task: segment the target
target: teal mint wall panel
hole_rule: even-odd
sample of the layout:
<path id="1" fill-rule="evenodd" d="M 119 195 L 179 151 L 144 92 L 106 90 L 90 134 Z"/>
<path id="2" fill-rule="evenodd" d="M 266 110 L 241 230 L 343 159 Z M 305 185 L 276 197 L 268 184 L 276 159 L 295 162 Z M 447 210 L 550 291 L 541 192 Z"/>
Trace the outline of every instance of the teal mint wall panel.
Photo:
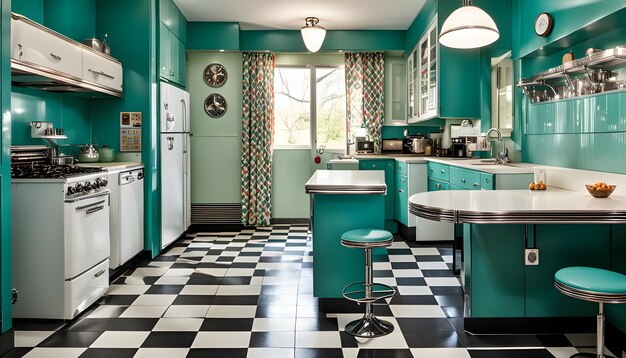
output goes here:
<path id="1" fill-rule="evenodd" d="M 309 196 L 305 192 L 304 188 L 305 184 L 310 178 L 312 174 L 310 163 L 311 159 L 311 153 L 310 149 L 277 149 L 273 150 L 272 165 L 272 218 L 310 218 Z"/>
<path id="2" fill-rule="evenodd" d="M 45 121 L 52 122 L 54 127 L 63 128 L 68 138 L 65 142 L 60 140 L 59 144 L 83 144 L 91 141 L 91 119 L 90 104 L 89 100 L 73 96 L 31 89 L 13 87 L 11 92 L 12 114 L 11 131 L 13 136 L 12 145 L 26 145 L 30 144 L 47 145 L 45 140 L 31 138 L 29 122 L 34 121 Z"/>
<path id="3" fill-rule="evenodd" d="M 160 209 L 158 123 L 158 97 L 156 48 L 158 18 L 156 14 L 156 0 L 96 0 L 96 33 L 108 33 L 112 54 L 123 64 L 124 88 L 124 97 L 120 99 L 93 100 L 92 105 L 92 121 L 93 131 L 100 142 L 110 144 L 116 149 L 119 149 L 119 116 L 121 111 L 133 111 L 142 113 L 142 158 L 144 165 L 144 227 L 145 249 L 150 250 L 153 258 L 160 253 Z M 133 21 L 120 21 L 120 14 Z"/>
<path id="4" fill-rule="evenodd" d="M 405 128 L 409 129 L 409 135 L 415 135 L 419 133 L 424 134 L 422 135 L 427 136 L 431 133 L 436 133 L 441 131 L 439 126 L 408 125 L 406 127 L 399 126 L 383 126 L 382 133 L 382 138 L 385 139 L 403 138 L 404 136 L 403 132 Z M 443 120 L 441 120 L 443 126 Z"/>
<path id="5" fill-rule="evenodd" d="M 239 24 L 235 22 L 188 22 L 187 27 L 187 50 L 239 50 L 240 46 L 240 35 Z"/>
<path id="6" fill-rule="evenodd" d="M 192 135 L 191 140 L 192 151 L 191 156 L 191 201 L 195 204 L 202 204 L 241 203 L 241 143 L 242 121 L 242 53 L 225 53 L 198 51 L 188 52 L 188 89 L 190 93 L 190 122 Z M 228 111 L 220 118 L 210 118 L 204 111 L 202 104 L 211 90 L 202 79 L 202 74 L 206 66 L 214 61 L 224 65 L 228 73 L 228 80 L 217 91 L 228 99 L 229 106 Z"/>
<path id="7" fill-rule="evenodd" d="M 404 31 L 380 30 L 373 30 L 369 31 L 363 30 L 346 30 L 344 31 L 327 31 L 325 40 L 320 51 L 381 51 L 404 50 Z M 302 39 L 300 31 L 294 30 L 259 30 L 255 31 L 240 31 L 240 51 L 262 51 L 266 50 L 278 52 L 308 52 Z"/>
<path id="8" fill-rule="evenodd" d="M 0 140 L 0 312 L 0 334 L 7 332 L 12 326 L 12 310 L 11 293 L 12 285 L 11 281 L 12 271 L 11 226 L 11 200 L 10 157 L 11 131 L 7 129 L 11 128 L 11 88 L 10 67 L 10 22 L 11 0 L 1 0 L 0 5 L 0 107 L 0 118 L 2 129 Z"/>
<path id="9" fill-rule="evenodd" d="M 571 298 L 560 293 L 554 288 L 554 274 L 561 268 L 572 266 L 587 266 L 608 269 L 610 252 L 610 225 L 535 225 L 535 244 L 539 251 L 539 266 L 525 266 L 526 278 L 526 288 L 525 292 L 526 300 L 526 317 L 583 316 L 592 316 L 597 314 L 597 304 Z M 568 248 L 564 255 L 564 247 Z"/>
<path id="10" fill-rule="evenodd" d="M 49 28 L 77 41 L 81 41 L 85 39 L 92 38 L 96 33 L 96 0 L 44 0 L 44 25 Z"/>
<path id="11" fill-rule="evenodd" d="M 11 11 L 18 13 L 27 17 L 36 22 L 43 24 L 44 22 L 44 0 L 14 0 L 11 5 Z"/>
<path id="12" fill-rule="evenodd" d="M 513 0 L 516 11 L 514 16 L 520 18 L 514 22 L 519 24 L 519 28 L 513 28 L 513 58 L 519 58 L 541 47 L 565 36 L 597 20 L 626 7 L 624 0 L 595 0 L 563 1 L 521 0 Z M 553 16 L 555 25 L 551 34 L 544 38 L 534 35 L 533 26 L 536 17 L 543 12 L 548 12 Z"/>

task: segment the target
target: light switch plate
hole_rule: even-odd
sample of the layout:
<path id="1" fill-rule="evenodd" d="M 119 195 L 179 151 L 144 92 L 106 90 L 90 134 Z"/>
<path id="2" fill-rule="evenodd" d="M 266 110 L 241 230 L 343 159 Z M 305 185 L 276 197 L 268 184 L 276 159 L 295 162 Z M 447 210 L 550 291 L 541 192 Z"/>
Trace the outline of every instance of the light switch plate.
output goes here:
<path id="1" fill-rule="evenodd" d="M 535 266 L 539 265 L 539 249 L 525 249 L 525 265 L 535 265 Z"/>

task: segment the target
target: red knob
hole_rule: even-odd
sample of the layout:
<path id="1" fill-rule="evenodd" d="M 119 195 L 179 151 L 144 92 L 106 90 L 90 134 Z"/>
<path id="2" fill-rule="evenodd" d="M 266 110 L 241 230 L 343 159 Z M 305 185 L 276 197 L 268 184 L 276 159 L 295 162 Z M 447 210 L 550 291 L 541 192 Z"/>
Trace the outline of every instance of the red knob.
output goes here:
<path id="1" fill-rule="evenodd" d="M 318 154 L 316 157 L 315 155 L 314 161 L 316 164 L 320 164 L 321 162 L 321 158 Z"/>

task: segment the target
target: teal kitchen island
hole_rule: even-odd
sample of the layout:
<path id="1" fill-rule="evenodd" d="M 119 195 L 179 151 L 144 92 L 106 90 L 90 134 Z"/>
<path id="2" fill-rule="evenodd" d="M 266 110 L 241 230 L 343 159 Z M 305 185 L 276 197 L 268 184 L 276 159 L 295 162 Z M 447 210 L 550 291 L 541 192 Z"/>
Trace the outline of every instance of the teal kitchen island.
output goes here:
<path id="1" fill-rule="evenodd" d="M 310 194 L 311 206 L 311 228 L 313 251 L 313 296 L 320 298 L 320 306 L 332 310 L 332 306 L 341 305 L 344 300 L 341 293 L 343 288 L 350 283 L 364 281 L 364 250 L 346 248 L 341 245 L 341 236 L 344 232 L 355 229 L 384 229 L 385 207 L 384 197 L 387 193 L 384 171 L 332 170 L 317 170 L 305 185 L 306 193 Z M 386 255 L 386 248 L 373 250 L 374 261 L 382 255 Z"/>
<path id="2" fill-rule="evenodd" d="M 409 213 L 431 220 L 463 224 L 464 259 L 461 272 L 465 296 L 465 329 L 475 333 L 506 333 L 505 329 L 512 333 L 537 333 L 591 331 L 595 329 L 593 317 L 597 314 L 597 304 L 571 298 L 557 292 L 554 286 L 554 273 L 562 268 L 572 266 L 591 266 L 626 273 L 626 196 L 617 194 L 605 199 L 592 198 L 587 192 L 550 188 L 545 191 L 515 190 L 483 191 L 443 191 L 416 194 L 409 198 Z M 607 316 L 615 334 L 626 333 L 626 305 L 607 305 Z M 528 259 L 529 249 L 536 249 L 536 260 Z"/>

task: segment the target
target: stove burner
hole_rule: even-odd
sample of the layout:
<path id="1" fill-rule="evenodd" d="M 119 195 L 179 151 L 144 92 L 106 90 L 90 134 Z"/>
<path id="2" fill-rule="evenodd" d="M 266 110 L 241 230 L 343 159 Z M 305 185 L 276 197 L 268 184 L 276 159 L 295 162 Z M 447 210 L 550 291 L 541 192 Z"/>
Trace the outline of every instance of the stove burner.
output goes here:
<path id="1" fill-rule="evenodd" d="M 79 174 L 103 172 L 105 171 L 100 168 L 89 168 L 74 166 L 67 166 L 43 164 L 32 164 L 12 165 L 11 168 L 11 178 L 40 178 L 47 179 L 51 178 L 64 179 L 71 176 Z"/>

